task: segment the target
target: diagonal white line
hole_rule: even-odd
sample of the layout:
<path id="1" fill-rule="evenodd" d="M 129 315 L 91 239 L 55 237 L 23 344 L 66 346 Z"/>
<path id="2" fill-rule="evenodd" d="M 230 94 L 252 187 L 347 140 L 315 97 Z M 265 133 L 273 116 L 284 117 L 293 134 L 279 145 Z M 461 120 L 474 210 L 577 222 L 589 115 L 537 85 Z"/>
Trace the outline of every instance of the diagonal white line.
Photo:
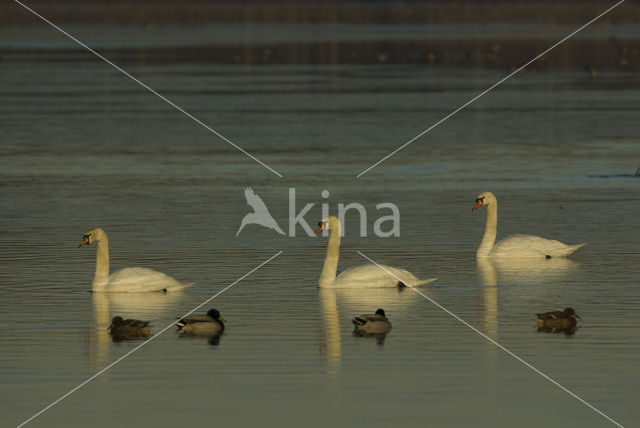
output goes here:
<path id="1" fill-rule="evenodd" d="M 404 280 L 402 282 L 433 304 L 453 317 L 463 324 L 471 329 L 499 348 L 519 361 L 543 377 L 569 394 L 617 426 L 624 428 L 621 424 L 617 422 L 575 394 L 565 387 L 524 360 L 505 347 L 476 328 L 434 300 L 418 290 L 410 284 L 407 284 Z M 359 251 L 355 251 L 364 258 L 382 269 L 387 273 L 400 281 L 400 279 L 387 269 Z"/>
<path id="2" fill-rule="evenodd" d="M 44 17 L 18 0 L 13 0 L 18 4 L 81 46 L 117 70 L 173 107 L 194 121 L 243 153 L 281 178 L 283 178 L 282 175 L 251 154 L 188 112 L 129 73 L 96 51 Z"/>
<path id="3" fill-rule="evenodd" d="M 70 395 L 108 370 L 112 367 L 132 354 L 175 325 L 175 323 L 171 323 L 153 336 L 122 356 L 72 389 L 50 404 L 17 426 L 19 428 L 25 425 Z M 268 259 L 260 264 L 214 295 L 203 302 L 181 317 L 179 318 L 183 318 L 188 316 L 220 295 L 248 276 L 280 255 L 284 251 L 279 251 Z"/>
<path id="4" fill-rule="evenodd" d="M 460 111 L 516 74 L 558 46 L 563 43 L 588 26 L 624 2 L 626 0 L 621 0 L 609 8 L 553 45 L 526 63 L 509 74 L 456 109 L 407 142 L 402 145 L 357 175 L 357 179 L 406 147 L 410 144 L 442 123 Z"/>

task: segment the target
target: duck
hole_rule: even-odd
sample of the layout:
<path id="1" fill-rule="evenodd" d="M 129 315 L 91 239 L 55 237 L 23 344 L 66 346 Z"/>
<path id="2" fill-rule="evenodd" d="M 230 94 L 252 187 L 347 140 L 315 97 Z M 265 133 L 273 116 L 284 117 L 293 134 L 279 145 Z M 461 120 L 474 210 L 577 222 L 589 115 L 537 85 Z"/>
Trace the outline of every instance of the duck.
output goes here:
<path id="1" fill-rule="evenodd" d="M 476 252 L 476 259 L 491 257 L 509 258 L 516 257 L 528 257 L 544 259 L 549 259 L 553 257 L 567 257 L 587 243 L 583 243 L 572 245 L 568 245 L 556 240 L 548 239 L 532 235 L 513 235 L 503 239 L 496 244 L 497 227 L 498 215 L 497 216 L 498 204 L 496 196 L 491 192 L 487 192 L 480 193 L 475 200 L 475 204 L 471 210 L 475 211 L 484 205 L 487 209 L 487 217 L 484 236 Z"/>
<path id="2" fill-rule="evenodd" d="M 181 290 L 194 284 L 183 284 L 172 278 L 160 272 L 150 269 L 139 267 L 124 268 L 109 275 L 109 250 L 107 234 L 101 228 L 94 228 L 85 233 L 78 247 L 95 243 L 97 247 L 96 258 L 96 268 L 92 284 L 92 292 L 164 292 L 177 290 Z"/>
<path id="3" fill-rule="evenodd" d="M 124 319 L 119 316 L 117 316 L 112 319 L 111 325 L 107 328 L 114 339 L 126 339 L 145 338 L 151 336 L 150 330 L 152 326 L 149 321 L 143 321 L 135 319 Z"/>
<path id="4" fill-rule="evenodd" d="M 581 319 L 581 318 L 572 307 L 568 307 L 561 311 L 554 311 L 536 314 L 536 319 L 538 328 L 555 329 L 571 329 L 576 327 L 577 323 L 577 319 Z"/>
<path id="5" fill-rule="evenodd" d="M 220 312 L 216 309 L 210 309 L 206 315 L 197 315 L 186 317 L 175 323 L 178 328 L 178 332 L 181 334 L 192 334 L 196 335 L 200 334 L 205 335 L 220 335 L 225 329 L 225 319 L 221 317 Z"/>
<path id="6" fill-rule="evenodd" d="M 385 335 L 391 330 L 392 326 L 390 322 L 386 316 L 385 312 L 382 308 L 378 308 L 374 314 L 366 314 L 354 317 L 352 320 L 355 328 L 353 333 L 360 336 L 373 335 Z"/>
<path id="7" fill-rule="evenodd" d="M 322 271 L 318 281 L 318 286 L 322 288 L 402 288 L 409 286 L 414 287 L 424 285 L 436 281 L 437 278 L 422 280 L 407 270 L 372 263 L 349 268 L 337 275 L 341 236 L 341 224 L 339 219 L 334 216 L 323 217 L 314 233 L 319 233 L 326 229 L 329 230 L 329 238 L 327 246 L 327 251 Z"/>

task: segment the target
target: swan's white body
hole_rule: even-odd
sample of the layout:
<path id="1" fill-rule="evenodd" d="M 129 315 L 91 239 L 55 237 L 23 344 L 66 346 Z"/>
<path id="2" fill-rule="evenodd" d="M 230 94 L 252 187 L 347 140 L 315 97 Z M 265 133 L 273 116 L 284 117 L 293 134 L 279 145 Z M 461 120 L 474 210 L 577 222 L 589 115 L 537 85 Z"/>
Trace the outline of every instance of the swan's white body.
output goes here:
<path id="1" fill-rule="evenodd" d="M 340 222 L 337 217 L 331 216 L 323 219 L 320 227 L 315 231 L 318 233 L 325 228 L 329 228 L 329 237 L 326 256 L 322 272 L 318 283 L 319 287 L 330 288 L 387 288 L 403 286 L 420 286 L 435 281 L 436 278 L 421 280 L 411 273 L 405 270 L 383 265 L 368 264 L 347 269 L 340 274 L 336 276 L 339 257 L 340 239 Z"/>
<path id="2" fill-rule="evenodd" d="M 150 269 L 138 267 L 126 268 L 115 272 L 109 276 L 109 258 L 108 239 L 106 233 L 101 229 L 97 228 L 89 231 L 84 235 L 83 240 L 80 246 L 96 242 L 97 246 L 96 267 L 92 287 L 92 292 L 144 292 L 167 291 L 177 290 L 185 288 L 193 284 L 182 284 L 176 280 L 162 273 Z"/>
<path id="3" fill-rule="evenodd" d="M 567 245 L 559 241 L 547 239 L 538 236 L 528 235 L 512 235 L 496 243 L 495 242 L 497 234 L 497 212 L 498 206 L 496 197 L 490 192 L 483 192 L 476 198 L 476 204 L 473 209 L 474 211 L 481 206 L 487 206 L 487 218 L 484 236 L 476 253 L 476 258 L 497 257 L 503 258 L 508 257 L 528 257 L 541 258 L 566 257 L 574 252 L 578 249 L 586 244 Z"/>

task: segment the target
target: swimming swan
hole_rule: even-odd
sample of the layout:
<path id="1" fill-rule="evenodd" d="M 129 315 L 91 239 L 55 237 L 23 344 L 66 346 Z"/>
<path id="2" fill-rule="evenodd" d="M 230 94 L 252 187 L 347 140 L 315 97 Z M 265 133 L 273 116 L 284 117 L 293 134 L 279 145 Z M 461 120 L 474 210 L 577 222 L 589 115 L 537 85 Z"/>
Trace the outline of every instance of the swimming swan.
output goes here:
<path id="1" fill-rule="evenodd" d="M 162 273 L 150 269 L 138 267 L 128 268 L 122 269 L 109 275 L 109 258 L 108 239 L 106 233 L 100 228 L 92 229 L 85 233 L 82 241 L 78 247 L 96 242 L 97 246 L 96 268 L 92 285 L 92 292 L 146 292 L 179 290 L 194 284 L 182 284 L 176 280 Z"/>
<path id="2" fill-rule="evenodd" d="M 497 233 L 497 213 L 498 205 L 497 200 L 494 194 L 490 192 L 483 192 L 476 198 L 474 207 L 471 209 L 474 211 L 482 206 L 487 206 L 487 218 L 484 236 L 477 250 L 476 255 L 477 259 L 490 256 L 495 257 L 537 257 L 541 258 L 562 257 L 566 257 L 574 252 L 578 249 L 586 244 L 567 245 L 559 241 L 546 239 L 538 236 L 528 235 L 512 235 L 500 241 L 494 245 Z"/>
<path id="3" fill-rule="evenodd" d="M 336 277 L 339 255 L 341 225 L 338 218 L 333 216 L 323 218 L 314 233 L 319 233 L 326 228 L 330 231 L 325 262 L 318 283 L 319 287 L 344 288 L 375 288 L 413 286 L 420 286 L 434 281 L 438 278 L 421 280 L 409 272 L 404 270 L 382 265 L 370 264 L 349 268 Z"/>

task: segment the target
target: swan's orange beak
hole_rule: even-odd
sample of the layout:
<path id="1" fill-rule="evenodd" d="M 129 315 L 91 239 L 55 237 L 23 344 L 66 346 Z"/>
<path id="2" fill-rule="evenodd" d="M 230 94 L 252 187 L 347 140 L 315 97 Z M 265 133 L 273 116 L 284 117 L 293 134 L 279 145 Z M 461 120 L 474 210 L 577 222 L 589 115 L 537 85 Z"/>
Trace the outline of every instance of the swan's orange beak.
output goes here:
<path id="1" fill-rule="evenodd" d="M 78 248 L 84 245 L 89 244 L 89 238 L 88 236 L 84 236 L 82 241 L 78 246 Z"/>
<path id="2" fill-rule="evenodd" d="M 481 199 L 476 199 L 475 204 L 472 209 L 472 211 L 474 211 L 483 205 L 483 200 Z"/>
<path id="3" fill-rule="evenodd" d="M 316 234 L 320 233 L 321 232 L 326 228 L 325 223 L 320 222 L 318 225 L 318 228 L 313 232 Z"/>

